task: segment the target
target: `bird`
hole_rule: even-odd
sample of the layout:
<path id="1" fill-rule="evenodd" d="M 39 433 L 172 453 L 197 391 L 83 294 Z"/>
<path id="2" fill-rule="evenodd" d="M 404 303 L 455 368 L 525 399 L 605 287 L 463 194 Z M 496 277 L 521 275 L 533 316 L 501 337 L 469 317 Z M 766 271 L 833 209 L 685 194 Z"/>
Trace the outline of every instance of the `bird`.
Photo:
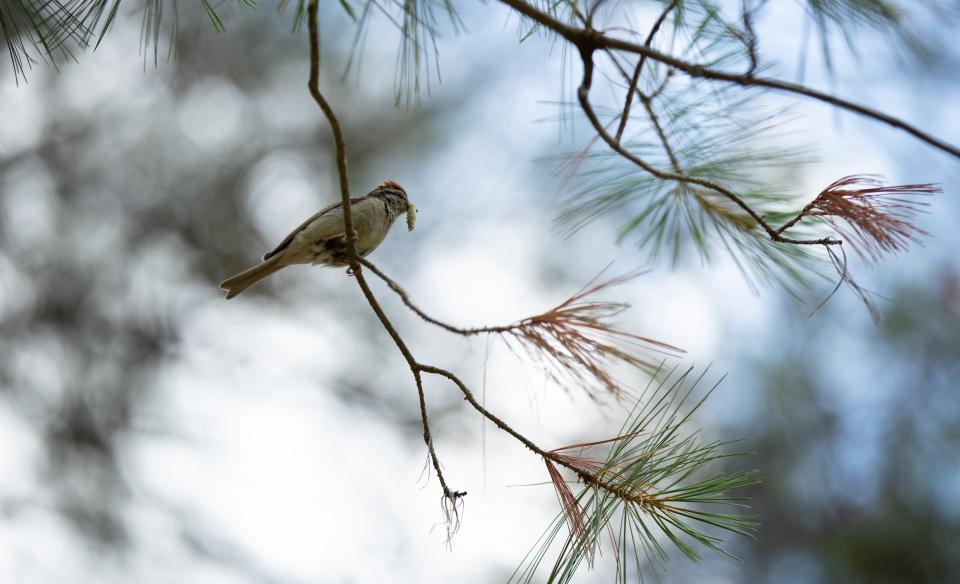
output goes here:
<path id="1" fill-rule="evenodd" d="M 270 275 L 287 266 L 297 264 L 307 264 L 337 267 L 349 266 L 343 218 L 342 202 L 337 202 L 326 207 L 309 218 L 287 235 L 274 249 L 263 255 L 262 262 L 221 282 L 218 287 L 226 293 L 226 299 L 232 298 Z M 393 180 L 382 180 L 368 195 L 350 198 L 352 223 L 356 236 L 356 248 L 359 256 L 364 257 L 376 249 L 384 239 L 397 218 L 415 208 L 409 203 L 405 189 Z M 408 219 L 408 224 L 412 229 L 412 222 Z"/>

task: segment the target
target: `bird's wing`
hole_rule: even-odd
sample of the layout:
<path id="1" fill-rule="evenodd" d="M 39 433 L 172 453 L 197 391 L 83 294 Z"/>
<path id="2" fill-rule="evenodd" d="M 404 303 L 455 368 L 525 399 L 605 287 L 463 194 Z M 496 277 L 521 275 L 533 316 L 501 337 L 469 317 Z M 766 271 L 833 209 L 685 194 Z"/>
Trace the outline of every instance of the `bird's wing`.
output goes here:
<path id="1" fill-rule="evenodd" d="M 295 237 L 308 226 L 322 216 L 340 208 L 342 202 L 336 202 L 322 209 L 306 220 L 297 227 L 291 232 L 272 250 L 263 255 L 262 259 L 266 260 L 276 255 L 288 247 Z M 355 197 L 351 198 L 351 207 L 359 202 L 368 198 L 364 196 L 362 197 Z M 342 228 L 342 214 L 338 214 L 341 225 L 339 231 L 328 235 L 332 237 L 343 233 Z"/>

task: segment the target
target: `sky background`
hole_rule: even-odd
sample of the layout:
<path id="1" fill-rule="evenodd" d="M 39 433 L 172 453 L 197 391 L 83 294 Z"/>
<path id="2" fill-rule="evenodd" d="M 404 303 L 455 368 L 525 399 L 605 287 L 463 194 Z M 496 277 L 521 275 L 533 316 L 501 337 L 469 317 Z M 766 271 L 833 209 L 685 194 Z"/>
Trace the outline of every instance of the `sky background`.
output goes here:
<path id="1" fill-rule="evenodd" d="M 228 304 L 215 283 L 252 263 L 306 217 L 338 197 L 327 125 L 307 92 L 307 35 L 290 33 L 291 16 L 263 6 L 254 11 L 223 10 L 228 32 L 220 35 L 188 9 L 175 60 L 143 65 L 138 11 L 125 12 L 100 48 L 56 69 L 39 64 L 18 84 L 8 63 L 0 74 L 0 582 L 504 582 L 558 510 L 547 481 L 541 462 L 496 429 L 484 426 L 451 384 L 428 378 L 426 389 L 438 454 L 451 487 L 468 491 L 461 529 L 447 550 L 436 480 L 425 471 L 415 388 L 404 363 L 351 281 L 340 270 L 290 268 Z M 333 1 L 321 15 L 322 86 L 345 128 L 354 193 L 364 193 L 385 177 L 401 182 L 420 210 L 413 233 L 398 225 L 371 258 L 432 315 L 464 326 L 509 323 L 559 303 L 612 262 L 615 274 L 646 266 L 651 273 L 606 295 L 634 306 L 618 319 L 624 328 L 687 349 L 682 365 L 711 366 L 707 380 L 726 378 L 694 421 L 706 438 L 743 439 L 756 456 L 731 464 L 760 469 L 766 483 L 750 492 L 763 522 L 757 541 L 730 539 L 743 564 L 710 555 L 695 565 L 676 552 L 663 577 L 668 582 L 947 581 L 960 535 L 960 395 L 956 390 L 960 351 L 959 164 L 903 133 L 815 103 L 765 94 L 764 105 L 796 107 L 789 140 L 813 146 L 819 161 L 789 175 L 796 193 L 815 193 L 842 175 L 880 173 L 891 183 L 937 182 L 944 188 L 918 224 L 931 234 L 924 244 L 872 268 L 854 265 L 862 282 L 885 297 L 879 326 L 846 289 L 813 318 L 807 315 L 831 287 L 825 282 L 800 304 L 775 287 L 752 291 L 732 261 L 652 263 L 629 242 L 616 244 L 617 220 L 602 220 L 565 239 L 552 220 L 564 187 L 541 158 L 577 149 L 590 134 L 583 125 L 565 129 L 552 122 L 580 67 L 564 68 L 558 47 L 536 35 L 518 46 L 517 21 L 498 3 L 462 2 L 466 31 L 438 39 L 439 69 L 418 108 L 394 108 L 396 32 L 382 17 L 371 24 L 360 67 L 343 77 L 354 27 Z M 597 408 L 587 397 L 553 387 L 498 340 L 464 340 L 425 326 L 376 281 L 378 297 L 419 360 L 454 370 L 512 425 L 548 448 L 611 436 L 625 416 L 625 404 Z M 832 79 L 812 44 L 804 82 L 897 115 L 951 143 L 960 143 L 954 54 L 920 66 L 899 59 L 884 39 L 865 34 L 858 39 L 859 61 L 839 45 Z M 761 50 L 779 77 L 796 80 L 803 14 L 796 3 L 776 2 L 756 22 Z M 613 570 L 607 558 L 576 581 L 610 582 Z M 642 29 L 656 16 L 656 6 L 640 1 L 629 8 Z M 947 50 L 947 32 L 931 26 L 928 37 L 934 49 Z"/>

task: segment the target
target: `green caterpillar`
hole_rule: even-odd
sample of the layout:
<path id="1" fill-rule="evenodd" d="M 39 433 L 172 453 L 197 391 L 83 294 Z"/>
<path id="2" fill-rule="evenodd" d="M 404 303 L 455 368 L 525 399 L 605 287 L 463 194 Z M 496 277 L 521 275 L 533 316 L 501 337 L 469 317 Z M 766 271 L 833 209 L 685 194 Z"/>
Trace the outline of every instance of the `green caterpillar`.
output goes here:
<path id="1" fill-rule="evenodd" d="M 406 220 L 408 231 L 413 231 L 415 226 L 417 209 L 415 205 L 412 202 L 408 203 L 408 207 L 406 215 Z"/>

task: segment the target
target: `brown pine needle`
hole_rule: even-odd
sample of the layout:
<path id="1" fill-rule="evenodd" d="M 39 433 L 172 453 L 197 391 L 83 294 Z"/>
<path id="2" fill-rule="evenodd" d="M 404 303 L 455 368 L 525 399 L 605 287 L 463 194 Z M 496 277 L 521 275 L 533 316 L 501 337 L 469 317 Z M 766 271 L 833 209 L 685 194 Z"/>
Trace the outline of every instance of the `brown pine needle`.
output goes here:
<path id="1" fill-rule="evenodd" d="M 875 262 L 885 254 L 903 251 L 928 234 L 914 224 L 915 217 L 929 204 L 910 197 L 929 196 L 943 191 L 931 183 L 921 184 L 885 185 L 875 177 L 867 175 L 852 175 L 837 180 L 821 192 L 805 211 L 805 215 L 822 217 L 840 233 L 864 259 Z M 849 228 L 838 225 L 838 220 L 843 220 Z"/>
<path id="2" fill-rule="evenodd" d="M 601 394 L 608 393 L 617 398 L 622 397 L 622 390 L 613 375 L 613 364 L 620 362 L 642 369 L 651 374 L 655 373 L 664 357 L 673 357 L 686 352 L 676 347 L 650 338 L 626 332 L 611 324 L 608 320 L 627 309 L 630 305 L 623 303 L 589 300 L 590 297 L 611 287 L 623 284 L 641 275 L 643 271 L 636 271 L 598 283 L 599 274 L 581 290 L 557 306 L 543 313 L 517 322 L 507 327 L 500 334 L 517 341 L 535 361 L 541 362 L 550 380 L 565 388 L 573 386 L 584 388 L 591 397 L 599 401 Z"/>
<path id="3" fill-rule="evenodd" d="M 555 465 L 548 459 L 544 459 L 547 469 L 556 492 L 568 525 L 570 536 L 578 547 L 586 552 L 588 563 L 592 568 L 593 558 L 592 548 L 587 545 L 587 531 L 583 516 L 583 511 L 568 485 Z"/>

